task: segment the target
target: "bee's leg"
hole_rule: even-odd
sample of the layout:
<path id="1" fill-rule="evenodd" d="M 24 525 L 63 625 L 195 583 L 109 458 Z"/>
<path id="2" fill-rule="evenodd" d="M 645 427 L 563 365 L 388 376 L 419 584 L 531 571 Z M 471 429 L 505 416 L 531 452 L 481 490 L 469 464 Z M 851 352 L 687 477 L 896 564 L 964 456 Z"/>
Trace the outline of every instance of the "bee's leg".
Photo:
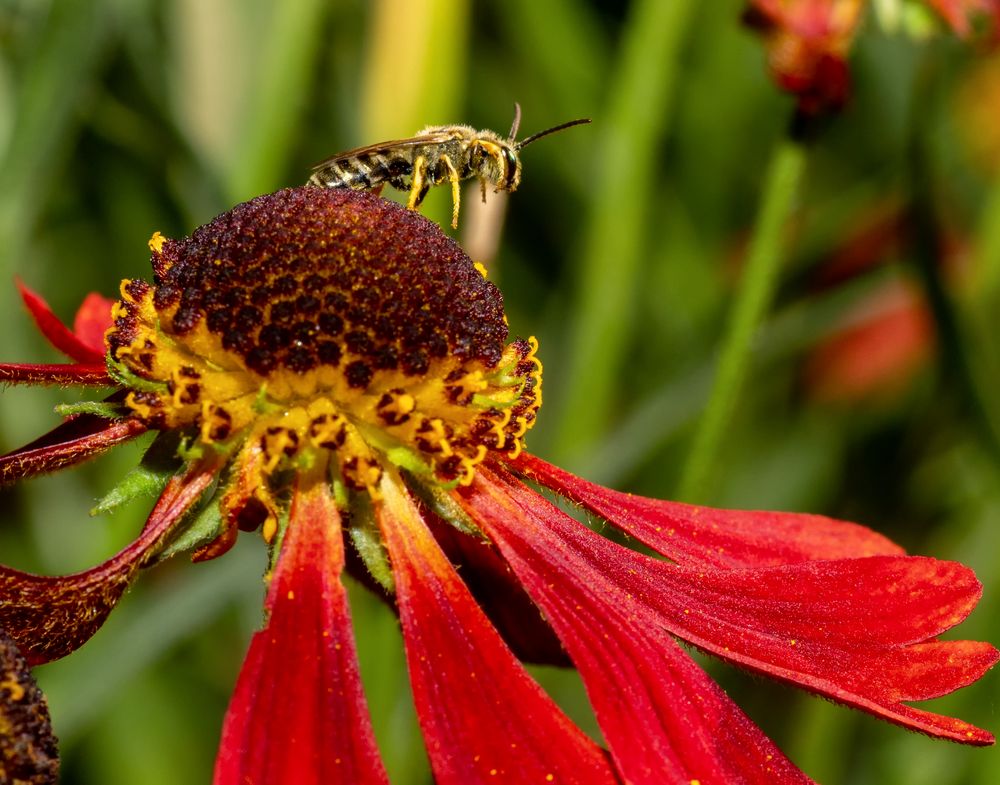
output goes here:
<path id="1" fill-rule="evenodd" d="M 382 182 L 375 185 L 370 189 L 370 193 L 371 193 L 375 196 L 380 196 L 384 188 L 385 184 L 386 183 Z"/>
<path id="2" fill-rule="evenodd" d="M 428 184 L 425 184 L 424 178 L 426 170 L 426 160 L 423 155 L 418 155 L 413 164 L 410 193 L 407 205 L 408 209 L 416 209 L 422 201 L 428 189 Z"/>
<path id="3" fill-rule="evenodd" d="M 486 203 L 487 183 L 485 178 L 481 177 L 479 179 L 481 190 L 482 203 L 484 204 Z"/>
<path id="4" fill-rule="evenodd" d="M 460 184 L 458 173 L 451 160 L 447 155 L 441 155 L 438 162 L 443 162 L 448 171 L 448 174 L 452 189 L 453 209 L 452 228 L 457 229 L 460 206 Z"/>

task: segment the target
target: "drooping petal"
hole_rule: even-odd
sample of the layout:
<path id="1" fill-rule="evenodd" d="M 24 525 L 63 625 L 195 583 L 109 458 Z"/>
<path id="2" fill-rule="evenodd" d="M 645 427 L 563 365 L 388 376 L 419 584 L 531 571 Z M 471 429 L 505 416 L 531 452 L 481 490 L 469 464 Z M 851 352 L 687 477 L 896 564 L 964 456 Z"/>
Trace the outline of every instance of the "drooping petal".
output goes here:
<path id="1" fill-rule="evenodd" d="M 87 571 L 60 577 L 39 576 L 0 566 L 0 624 L 13 638 L 30 664 L 35 665 L 63 657 L 83 644 L 97 631 L 129 585 L 136 572 L 152 558 L 180 520 L 213 481 L 216 469 L 209 467 L 196 467 L 182 477 L 175 477 L 168 484 L 150 515 L 142 532 L 136 540 L 108 561 Z"/>
<path id="2" fill-rule="evenodd" d="M 968 641 L 936 641 L 932 638 L 962 621 L 980 599 L 981 588 L 972 571 L 960 564 L 919 557 L 889 557 L 881 556 L 746 570 L 687 569 L 655 562 L 647 566 L 650 586 L 643 596 L 662 610 L 662 622 L 678 636 L 731 662 L 806 688 L 912 729 L 974 745 L 992 744 L 992 735 L 960 720 L 919 710 L 901 704 L 945 695 L 980 678 L 1000 655 L 990 644 Z"/>
<path id="3" fill-rule="evenodd" d="M 86 296 L 78 309 L 74 319 L 73 333 L 82 343 L 103 357 L 107 351 L 104 338 L 106 332 L 111 328 L 113 323 L 112 312 L 114 301 L 97 293 L 93 292 Z"/>
<path id="4" fill-rule="evenodd" d="M 40 331 L 52 346 L 76 362 L 87 364 L 102 363 L 104 358 L 103 341 L 100 348 L 96 348 L 73 333 L 53 312 L 45 300 L 17 279 L 17 285 L 23 301 Z"/>
<path id="5" fill-rule="evenodd" d="M 346 593 L 340 577 L 345 563 L 340 518 L 326 482 L 318 481 L 295 490 L 290 518 L 267 598 L 269 617 L 266 628 L 254 635 L 225 718 L 215 772 L 214 785 L 389 785 L 377 751 L 361 686 Z"/>
<path id="6" fill-rule="evenodd" d="M 135 419 L 110 420 L 90 414 L 74 415 L 47 434 L 17 450 L 0 457 L 0 485 L 54 471 L 80 463 L 103 452 L 112 447 L 139 436 L 147 430 L 147 426 Z"/>
<path id="7" fill-rule="evenodd" d="M 557 631 L 582 676 L 598 720 L 623 779 L 635 785 L 710 783 L 753 784 L 810 782 L 678 646 L 659 621 L 657 613 L 641 602 L 638 593 L 646 588 L 641 576 L 620 580 L 626 573 L 607 563 L 609 556 L 619 564 L 624 560 L 616 553 L 603 548 L 590 550 L 596 539 L 627 553 L 626 549 L 604 540 L 514 480 L 480 466 L 472 487 L 457 491 L 454 496 L 490 536 Z"/>
<path id="8" fill-rule="evenodd" d="M 622 547 L 580 526 L 570 529 L 576 547 L 584 551 L 619 590 L 633 593 L 653 614 L 657 622 L 681 638 L 734 663 L 792 683 L 912 729 L 969 744 L 992 744 L 992 735 L 961 721 L 904 706 L 900 701 L 921 700 L 951 692 L 979 678 L 997 659 L 997 651 L 987 644 L 963 641 L 935 642 L 927 640 L 962 621 L 979 599 L 980 587 L 971 571 L 958 564 L 917 557 L 881 556 L 737 570 L 678 566 L 658 561 Z M 511 492 L 523 505 L 536 509 L 550 527 L 563 526 L 561 514 L 550 506 L 533 504 L 530 490 L 514 488 Z"/>
<path id="9" fill-rule="evenodd" d="M 32 677 L 26 662 L 11 639 L 0 628 L 0 782 L 27 785 L 54 785 L 58 780 L 59 765 L 57 743 L 53 733 L 45 698 Z"/>
<path id="10" fill-rule="evenodd" d="M 545 487 L 579 504 L 660 553 L 680 564 L 731 567 L 769 566 L 813 560 L 903 554 L 903 549 L 880 534 L 862 526 L 817 515 L 778 512 L 722 510 L 648 498 L 616 491 L 585 481 L 526 452 L 512 462 L 513 468 Z"/>
<path id="11" fill-rule="evenodd" d="M 71 386 L 76 385 L 99 386 L 109 386 L 115 383 L 108 375 L 106 366 L 102 363 L 98 364 L 28 364 L 0 363 L 0 383 L 14 384 Z"/>
<path id="12" fill-rule="evenodd" d="M 603 752 L 574 725 L 530 677 L 493 628 L 441 550 L 400 482 L 386 474 L 381 484 L 382 500 L 378 507 L 380 525 L 392 564 L 414 699 L 437 785 L 486 785 L 500 781 L 543 784 L 548 782 L 611 785 L 617 781 Z"/>

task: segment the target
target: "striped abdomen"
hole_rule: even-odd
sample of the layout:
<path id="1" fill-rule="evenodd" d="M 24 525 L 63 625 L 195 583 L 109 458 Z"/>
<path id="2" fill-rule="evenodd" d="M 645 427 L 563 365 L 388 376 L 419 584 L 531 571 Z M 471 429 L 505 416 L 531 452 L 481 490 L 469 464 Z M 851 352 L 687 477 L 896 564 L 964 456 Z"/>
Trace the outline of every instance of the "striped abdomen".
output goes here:
<path id="1" fill-rule="evenodd" d="M 363 190 L 372 188 L 387 182 L 397 185 L 399 178 L 409 176 L 412 171 L 412 162 L 407 157 L 387 152 L 371 153 L 334 159 L 315 171 L 309 179 L 310 184 L 331 188 L 349 188 L 355 190 Z"/>

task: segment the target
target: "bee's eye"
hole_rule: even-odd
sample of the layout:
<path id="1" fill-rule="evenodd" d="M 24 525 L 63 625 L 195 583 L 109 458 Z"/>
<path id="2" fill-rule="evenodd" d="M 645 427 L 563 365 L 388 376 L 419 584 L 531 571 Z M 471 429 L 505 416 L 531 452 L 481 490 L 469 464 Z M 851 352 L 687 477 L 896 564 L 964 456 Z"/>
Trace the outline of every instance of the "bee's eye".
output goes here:
<path id="1" fill-rule="evenodd" d="M 505 164 L 506 175 L 505 180 L 505 187 L 509 189 L 513 184 L 517 168 L 517 160 L 513 151 L 505 147 L 503 150 L 503 156 Z"/>

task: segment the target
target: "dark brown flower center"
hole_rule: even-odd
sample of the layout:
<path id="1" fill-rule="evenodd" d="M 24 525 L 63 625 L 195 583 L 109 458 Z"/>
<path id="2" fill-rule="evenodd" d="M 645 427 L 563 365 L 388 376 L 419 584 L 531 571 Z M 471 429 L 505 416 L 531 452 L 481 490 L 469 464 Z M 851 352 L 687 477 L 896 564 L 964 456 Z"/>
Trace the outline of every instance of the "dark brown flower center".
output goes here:
<path id="1" fill-rule="evenodd" d="M 491 450 L 516 454 L 540 404 L 540 369 L 532 342 L 518 341 L 505 346 L 508 333 L 499 292 L 465 254 L 432 223 L 413 212 L 369 194 L 305 187 L 260 197 L 228 211 L 180 242 L 157 235 L 151 241 L 154 282 L 125 281 L 109 338 L 111 371 L 131 390 L 125 402 L 152 427 L 189 429 L 200 444 L 239 450 L 242 469 L 264 483 L 278 468 L 311 465 L 320 452 L 335 455 L 341 478 L 348 487 L 373 490 L 387 461 L 419 472 L 421 467 L 442 482 L 471 481 L 474 468 Z"/>

